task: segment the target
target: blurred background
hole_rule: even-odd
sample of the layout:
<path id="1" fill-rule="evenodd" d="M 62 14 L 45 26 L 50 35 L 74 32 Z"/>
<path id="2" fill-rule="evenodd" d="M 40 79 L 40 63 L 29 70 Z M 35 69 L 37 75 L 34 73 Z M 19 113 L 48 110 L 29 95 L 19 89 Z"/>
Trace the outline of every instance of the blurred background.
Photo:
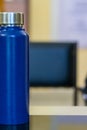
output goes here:
<path id="1" fill-rule="evenodd" d="M 87 32 L 86 27 L 87 29 L 86 21 L 87 11 L 86 7 L 87 3 L 86 0 L 82 2 L 79 0 L 76 1 L 68 0 L 22 0 L 0 0 L 0 11 L 7 11 L 24 12 L 25 16 L 25 24 L 24 26 L 27 32 L 29 33 L 31 42 L 47 42 L 65 40 L 77 41 L 78 42 L 77 55 L 77 78 L 77 83 L 76 83 L 78 88 L 83 88 L 85 85 L 85 80 L 87 73 L 87 43 L 86 39 L 87 35 Z M 58 106 L 68 106 L 73 105 L 72 101 L 73 95 L 73 91 L 75 91 L 71 88 L 65 88 L 67 89 L 61 88 L 56 89 L 58 88 L 35 87 L 31 87 L 30 90 L 30 102 L 31 106 L 35 106 L 39 105 L 40 106 L 45 105 L 45 106 L 49 105 Z M 78 103 L 79 107 L 84 105 L 83 97 L 82 99 L 82 95 L 79 91 L 78 99 Z"/>
<path id="2" fill-rule="evenodd" d="M 78 0 L 0 0 L 0 11 L 7 11 L 12 12 L 10 11 L 20 12 L 24 12 L 25 16 L 25 24 L 24 26 L 27 32 L 29 33 L 31 42 L 39 42 L 37 41 L 43 42 L 47 42 L 65 40 L 69 40 L 73 41 L 74 40 L 78 42 L 77 55 L 77 68 L 76 72 L 77 74 L 76 79 L 77 77 L 77 81 L 76 83 L 78 88 L 84 88 L 85 86 L 85 80 L 87 73 L 87 38 L 86 40 L 87 34 L 87 1 L 85 0 L 84 1 Z M 42 87 L 30 87 L 30 104 L 31 108 L 35 106 L 43 106 L 43 110 L 44 114 L 45 115 L 44 108 L 44 106 L 72 106 L 73 104 L 72 99 L 74 95 L 73 94 L 73 88 L 66 88 Z M 30 120 L 30 124 L 31 130 L 41 130 L 45 128 L 45 130 L 54 129 L 54 130 L 77 129 L 81 130 L 83 129 L 87 129 L 87 126 L 85 122 L 85 125 L 81 119 L 80 121 L 80 117 L 76 118 L 77 122 L 77 124 L 71 120 L 69 124 L 64 122 L 60 122 L 60 125 L 58 124 L 59 120 L 52 117 L 47 116 L 31 116 Z M 79 92 L 78 97 L 78 106 L 83 106 L 85 105 L 81 92 Z M 71 119 L 67 117 L 61 120 L 67 119 L 68 122 Z M 84 123 L 87 119 L 83 119 L 85 120 Z M 54 122 L 56 122 L 56 126 L 55 124 Z M 51 107 L 50 108 L 51 111 Z"/>
<path id="3" fill-rule="evenodd" d="M 38 129 L 36 130 L 42 130 L 40 129 L 45 130 L 43 129 L 48 130 L 71 130 L 69 129 L 74 130 L 72 129 L 77 130 L 84 130 L 82 129 L 86 130 L 87 126 L 86 121 L 87 123 L 87 117 L 85 116 L 49 116 L 45 115 L 47 116 L 31 116 L 31 118 L 33 122 L 33 125 L 31 121 L 31 128 L 34 130 Z"/>

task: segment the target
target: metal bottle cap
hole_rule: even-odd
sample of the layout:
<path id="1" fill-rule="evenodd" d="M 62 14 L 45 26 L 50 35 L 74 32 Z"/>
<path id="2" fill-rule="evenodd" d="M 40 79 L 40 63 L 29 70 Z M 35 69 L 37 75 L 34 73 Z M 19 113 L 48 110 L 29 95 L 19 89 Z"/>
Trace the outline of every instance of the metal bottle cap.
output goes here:
<path id="1" fill-rule="evenodd" d="M 0 25 L 24 25 L 24 14 L 23 13 L 11 12 L 0 12 Z"/>

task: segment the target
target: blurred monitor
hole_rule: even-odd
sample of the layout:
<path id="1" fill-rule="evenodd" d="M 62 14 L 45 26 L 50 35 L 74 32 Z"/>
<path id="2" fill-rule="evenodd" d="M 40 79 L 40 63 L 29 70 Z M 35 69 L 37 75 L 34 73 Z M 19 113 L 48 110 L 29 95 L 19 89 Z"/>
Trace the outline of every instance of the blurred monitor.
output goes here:
<path id="1" fill-rule="evenodd" d="M 52 43 L 48 42 L 31 42 L 30 45 L 30 53 L 29 51 L 30 57 L 29 69 L 30 73 L 30 86 L 63 86 L 74 86 L 76 83 L 76 43 L 74 42 L 50 42 Z"/>

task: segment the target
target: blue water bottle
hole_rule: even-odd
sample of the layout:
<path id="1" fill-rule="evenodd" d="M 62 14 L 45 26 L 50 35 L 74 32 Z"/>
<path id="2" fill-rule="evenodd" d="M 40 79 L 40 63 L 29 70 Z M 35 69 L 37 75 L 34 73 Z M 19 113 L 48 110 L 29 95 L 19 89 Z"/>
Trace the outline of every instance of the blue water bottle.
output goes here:
<path id="1" fill-rule="evenodd" d="M 24 16 L 22 13 L 6 12 L 1 12 L 0 15 L 0 130 L 29 130 L 29 116 L 28 109 L 29 103 L 28 105 L 29 87 L 29 44 L 29 37 L 28 35 L 23 28 L 24 20 Z"/>

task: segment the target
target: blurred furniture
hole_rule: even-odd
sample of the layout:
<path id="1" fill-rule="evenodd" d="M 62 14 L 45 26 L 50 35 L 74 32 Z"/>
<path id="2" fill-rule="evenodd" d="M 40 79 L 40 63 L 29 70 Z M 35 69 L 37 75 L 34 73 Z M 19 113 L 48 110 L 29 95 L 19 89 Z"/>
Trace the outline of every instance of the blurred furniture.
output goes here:
<path id="1" fill-rule="evenodd" d="M 77 95 L 76 78 L 76 53 L 77 49 L 76 44 L 75 42 L 56 42 L 48 42 L 50 43 L 42 42 L 31 42 L 30 45 L 30 86 L 37 87 L 37 86 L 52 87 L 73 87 L 74 91 L 73 99 L 74 105 L 77 105 Z"/>
<path id="2" fill-rule="evenodd" d="M 68 115 L 70 116 L 62 115 L 63 116 L 57 115 L 44 115 L 46 116 L 42 115 L 31 115 L 30 118 L 31 120 L 30 125 L 30 129 L 33 130 L 45 130 L 43 129 L 48 130 L 87 130 L 87 116 L 86 116 L 80 115 L 82 116 L 74 115 Z"/>
<path id="3" fill-rule="evenodd" d="M 50 120 L 51 120 L 51 124 L 50 122 L 52 130 L 59 130 L 57 129 L 62 130 L 74 130 L 72 129 L 77 130 L 84 130 L 82 129 L 86 130 L 87 128 L 87 122 L 86 124 L 87 120 L 87 117 L 85 116 L 80 115 L 82 116 L 78 115 L 80 116 L 76 115 L 72 116 L 74 115 L 65 116 L 67 115 L 63 115 L 61 116 L 52 116 Z"/>

